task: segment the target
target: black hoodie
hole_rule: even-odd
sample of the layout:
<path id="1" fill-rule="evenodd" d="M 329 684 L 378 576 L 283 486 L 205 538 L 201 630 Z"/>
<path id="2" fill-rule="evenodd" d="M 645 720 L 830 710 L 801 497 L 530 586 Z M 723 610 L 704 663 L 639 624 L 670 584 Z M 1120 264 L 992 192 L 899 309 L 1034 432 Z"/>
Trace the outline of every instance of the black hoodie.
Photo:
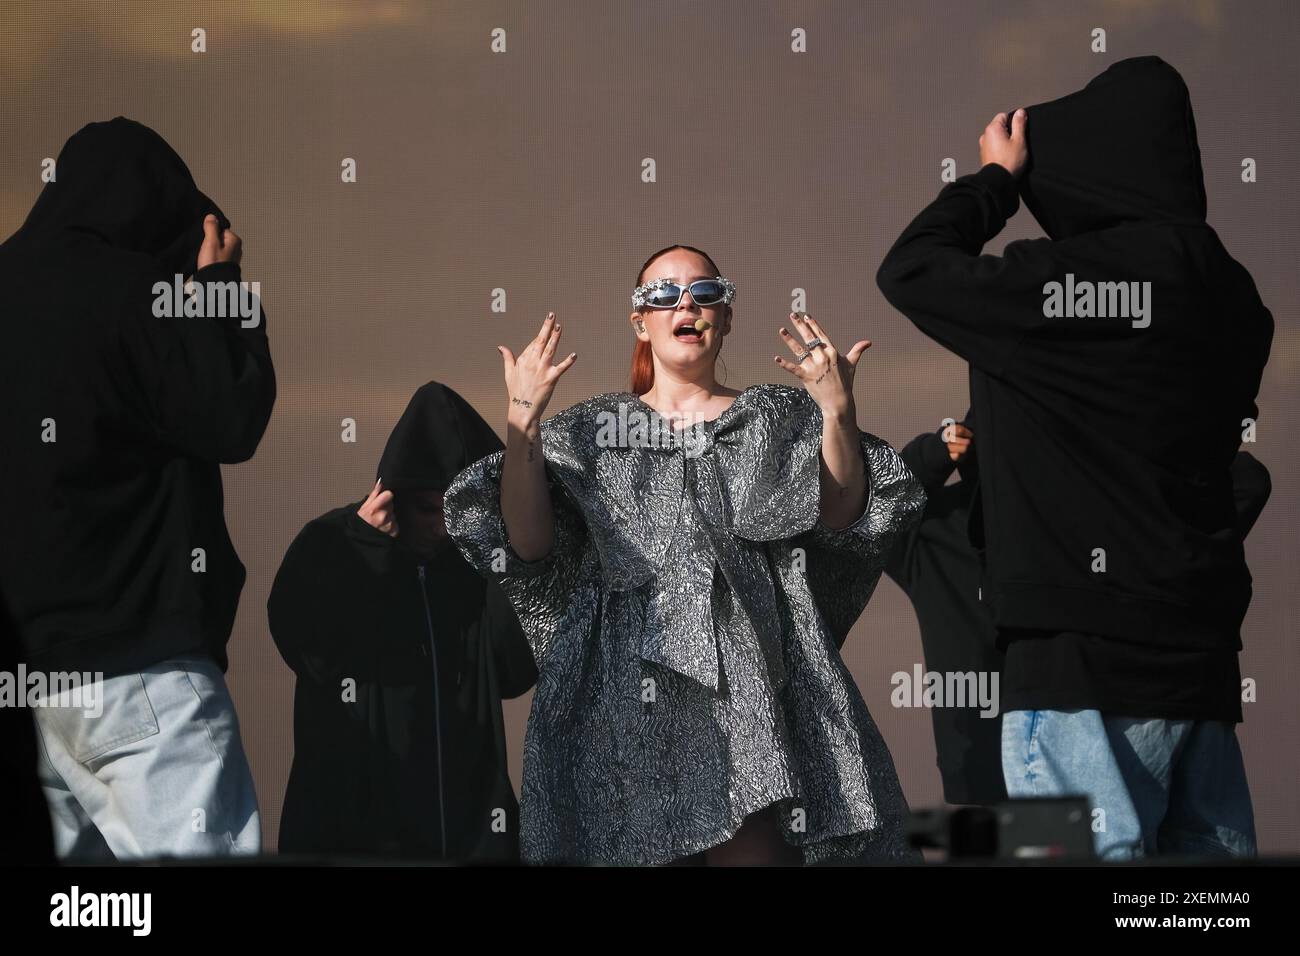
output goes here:
<path id="1" fill-rule="evenodd" d="M 537 679 L 532 655 L 512 608 L 497 584 L 478 575 L 451 544 L 438 557 L 421 561 L 359 517 L 357 501 L 310 521 L 289 547 L 267 603 L 272 634 L 284 659 L 296 674 L 294 756 L 278 837 L 281 853 L 336 853 L 506 862 L 518 859 L 518 805 L 509 779 L 501 700 L 524 694 Z M 491 428 L 456 392 L 436 382 L 418 389 L 388 440 L 378 474 L 392 490 L 444 490 L 456 473 L 503 446 Z"/>
<path id="2" fill-rule="evenodd" d="M 969 543 L 968 528 L 972 502 L 978 482 L 976 442 L 958 465 L 952 461 L 941 430 L 916 436 L 899 453 L 926 493 L 926 504 L 921 521 L 895 543 L 884 571 L 904 590 L 914 606 L 920 630 L 925 669 L 942 674 L 973 673 L 990 681 L 1002 671 L 1003 655 L 996 645 L 997 634 L 987 608 L 979 599 L 981 572 L 979 554 Z M 946 803 L 991 806 L 1007 798 L 1000 759 L 1000 714 L 983 715 L 979 702 L 968 700 L 966 706 L 943 706 L 930 709 L 938 764 Z M 968 413 L 962 420 L 979 439 L 973 414 Z M 947 482 L 954 470 L 959 470 L 960 481 Z"/>
<path id="3" fill-rule="evenodd" d="M 182 159 L 153 130 L 121 117 L 86 126 L 68 140 L 58 157 L 54 181 L 47 183 L 22 227 L 0 249 L 6 345 L 0 352 L 0 380 L 6 412 L 1 418 L 0 495 L 7 501 L 0 538 L 0 581 L 24 637 L 32 666 L 52 670 L 127 672 L 185 652 L 208 651 L 221 665 L 245 574 L 225 528 L 220 465 L 251 458 L 269 419 L 276 389 L 264 323 L 243 329 L 240 317 L 156 318 L 154 284 L 194 274 L 206 213 L 230 223 L 196 186 Z M 195 276 L 198 281 L 239 282 L 239 266 L 214 263 Z"/>
<path id="4" fill-rule="evenodd" d="M 969 411 L 962 420 L 977 438 L 959 465 L 950 458 L 942 430 L 917 435 L 898 454 L 926 491 L 926 510 L 917 524 L 894 544 L 884 570 L 907 595 L 916 612 L 926 670 L 947 674 L 1001 675 L 1002 658 L 992 617 L 979 599 L 980 567 L 978 550 L 971 548 L 967 526 L 979 476 L 976 455 L 979 433 Z M 1002 779 L 1000 714 L 984 716 L 977 701 L 967 701 L 967 705 L 931 709 L 937 761 L 946 803 L 991 806 L 1006 799 L 1006 785 Z M 947 483 L 954 470 L 961 472 L 961 480 Z"/>
<path id="5" fill-rule="evenodd" d="M 986 604 L 979 599 L 982 575 L 980 555 L 970 542 L 970 520 L 978 482 L 979 429 L 970 411 L 962 421 L 976 434 L 968 453 L 954 466 L 941 430 L 916 436 L 899 454 L 927 493 L 926 507 L 921 521 L 895 544 L 885 570 L 906 593 L 917 611 L 926 670 L 941 673 L 1000 673 L 1005 665 L 997 645 L 997 632 Z M 1000 719 L 982 716 L 977 706 L 936 707 L 931 710 L 938 766 L 947 803 L 991 805 L 1007 799 L 1001 763 Z M 1244 540 L 1272 492 L 1269 471 L 1249 453 L 1238 452 L 1231 469 L 1237 535 Z M 960 481 L 947 482 L 954 469 L 960 471 Z"/>
<path id="6" fill-rule="evenodd" d="M 6 864 L 54 864 L 55 858 L 49 808 L 39 782 L 36 734 L 32 710 L 16 701 L 6 701 L 0 708 L 0 818 L 3 822 L 3 847 L 0 858 Z M 0 672 L 13 680 L 23 655 L 17 629 L 0 596 Z M 15 693 L 26 696 L 27 688 L 17 684 Z"/>
<path id="7" fill-rule="evenodd" d="M 1154 56 L 1118 62 L 1076 94 L 1028 109 L 1029 162 L 1019 188 L 1051 238 L 1010 243 L 1001 257 L 979 254 L 1018 207 L 1017 180 L 995 163 L 946 187 L 901 235 L 878 270 L 879 287 L 922 331 L 969 362 L 972 406 L 980 425 L 980 498 L 986 565 L 984 590 L 1004 645 L 1034 637 L 1036 661 L 1017 664 L 1009 646 L 1003 708 L 1096 707 L 1135 716 L 1241 719 L 1234 673 L 1251 583 L 1236 525 L 1230 469 L 1242 437 L 1243 420 L 1257 416 L 1255 398 L 1272 338 L 1272 320 L 1246 270 L 1231 258 L 1205 220 L 1206 207 L 1195 128 L 1187 90 L 1177 72 Z M 1049 282 L 1081 288 L 1086 283 L 1150 282 L 1148 321 L 1131 317 L 1047 317 Z M 1061 636 L 1086 650 L 1047 647 Z M 1123 689 L 1109 677 L 1124 673 Z"/>

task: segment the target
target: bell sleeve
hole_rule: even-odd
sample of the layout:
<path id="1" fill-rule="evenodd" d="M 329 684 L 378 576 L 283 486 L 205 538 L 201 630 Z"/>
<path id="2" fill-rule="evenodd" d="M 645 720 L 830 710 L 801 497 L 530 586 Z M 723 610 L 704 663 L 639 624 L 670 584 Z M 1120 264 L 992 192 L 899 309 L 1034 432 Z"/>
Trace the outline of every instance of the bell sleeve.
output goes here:
<path id="1" fill-rule="evenodd" d="M 486 581 L 484 609 L 481 621 L 487 638 L 498 683 L 498 690 L 502 699 L 515 699 L 534 687 L 537 677 L 536 666 L 531 649 L 509 599 L 496 581 L 490 579 Z"/>
<path id="2" fill-rule="evenodd" d="M 548 454 L 547 479 L 554 519 L 554 537 L 551 552 L 536 561 L 526 561 L 518 555 L 510 544 L 501 509 L 500 494 L 504 452 L 496 452 L 472 464 L 453 479 L 445 495 L 445 515 L 448 531 L 467 562 L 483 576 L 496 582 L 507 596 L 517 616 L 539 671 L 543 669 L 558 637 L 565 631 L 568 612 L 591 604 L 573 600 L 589 571 L 587 562 L 588 536 L 583 517 L 556 476 Z"/>
<path id="3" fill-rule="evenodd" d="M 790 549 L 802 549 L 808 589 L 839 647 L 868 603 L 894 544 L 918 521 L 926 501 L 925 491 L 899 455 L 886 441 L 859 431 L 867 483 L 867 501 L 863 514 L 850 526 L 833 531 L 819 522 L 822 413 L 805 389 L 770 384 L 752 399 L 747 416 L 734 418 L 716 440 L 715 450 L 731 531 L 741 538 L 779 548 L 772 558 L 786 563 Z"/>
<path id="4" fill-rule="evenodd" d="M 868 603 L 895 543 L 908 533 L 920 517 L 926 502 L 925 492 L 897 452 L 887 442 L 862 431 L 859 439 L 867 474 L 868 500 L 863 513 L 856 522 L 842 529 L 828 529 L 819 520 L 795 542 L 806 550 L 808 586 L 836 644 L 841 648 L 852 627 Z"/>

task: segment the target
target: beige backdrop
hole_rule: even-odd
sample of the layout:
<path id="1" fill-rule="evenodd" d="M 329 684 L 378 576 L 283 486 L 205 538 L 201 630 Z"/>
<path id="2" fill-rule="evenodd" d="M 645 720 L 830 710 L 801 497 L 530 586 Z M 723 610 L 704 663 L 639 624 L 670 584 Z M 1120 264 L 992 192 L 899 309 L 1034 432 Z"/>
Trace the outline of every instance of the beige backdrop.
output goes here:
<path id="1" fill-rule="evenodd" d="M 1283 423 L 1300 413 L 1297 287 L 1297 3 L 1195 2 L 671 2 L 656 0 L 476 2 L 65 2 L 6 0 L 0 13 L 0 232 L 19 225 L 39 190 L 41 166 L 81 124 L 122 114 L 152 125 L 175 146 L 245 239 L 245 277 L 261 281 L 280 387 L 274 418 L 254 460 L 226 470 L 228 524 L 249 574 L 232 643 L 230 677 L 272 847 L 292 751 L 292 680 L 268 636 L 264 600 L 286 546 L 306 520 L 367 492 L 386 436 L 416 386 L 433 378 L 454 386 L 500 428 L 505 408 L 496 343 L 519 347 L 553 307 L 580 359 L 557 391 L 552 410 L 625 385 L 632 342 L 626 319 L 635 270 L 650 252 L 675 240 L 706 248 L 738 286 L 735 332 L 724 348 L 729 385 L 785 380 L 771 362 L 794 287 L 807 289 L 809 309 L 837 340 L 874 339 L 856 386 L 862 427 L 898 444 L 967 408 L 965 368 L 884 304 L 872 277 L 890 242 L 940 187 L 941 162 L 951 156 L 962 174 L 977 168 L 976 138 L 993 112 L 1071 92 L 1118 58 L 1156 52 L 1183 71 L 1195 103 L 1213 224 L 1253 275 L 1278 327 L 1262 391 L 1259 443 L 1251 449 L 1273 472 L 1274 496 L 1247 545 L 1257 593 L 1245 626 L 1243 672 L 1259 685 L 1242 733 L 1263 851 L 1300 851 L 1296 549 L 1298 481 Z M 921 659 L 911 605 L 885 580 L 844 652 L 894 754 L 912 806 L 941 801 L 928 711 L 891 708 L 889 676 Z M 506 704 L 516 786 L 527 698 Z M 1023 211 L 1004 238 L 1037 234 Z M 1244 157 L 1258 162 L 1258 183 L 1240 182 Z M 339 440 L 344 417 L 358 421 L 356 444 Z M 340 162 L 356 159 L 358 182 L 341 183 Z M 1106 30 L 1107 52 L 1091 52 L 1093 28 Z M 656 160 L 657 182 L 640 181 L 644 158 Z M 191 52 L 193 29 L 206 30 L 207 52 Z M 791 52 L 793 30 L 806 30 L 807 53 Z M 506 313 L 490 310 L 496 288 L 506 290 Z M 490 48 L 499 27 L 506 52 Z"/>

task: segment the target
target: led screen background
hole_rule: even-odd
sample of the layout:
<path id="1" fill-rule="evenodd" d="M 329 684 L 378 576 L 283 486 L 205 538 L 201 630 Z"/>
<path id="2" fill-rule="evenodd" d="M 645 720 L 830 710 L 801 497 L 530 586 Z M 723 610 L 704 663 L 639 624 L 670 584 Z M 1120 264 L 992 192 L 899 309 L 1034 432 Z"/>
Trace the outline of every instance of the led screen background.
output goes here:
<path id="1" fill-rule="evenodd" d="M 227 523 L 249 573 L 233 638 L 229 677 L 260 796 L 267 844 L 273 848 L 292 751 L 292 679 L 267 634 L 265 599 L 289 541 L 311 517 L 366 495 L 388 433 L 416 386 L 435 378 L 455 388 L 501 430 L 506 408 L 496 343 L 520 348 L 551 308 L 565 324 L 563 347 L 580 353 L 552 402 L 553 412 L 599 392 L 625 389 L 632 345 L 628 299 L 638 266 L 652 251 L 677 240 L 706 249 L 737 284 L 736 326 L 723 351 L 728 385 L 788 380 L 771 361 L 794 288 L 836 341 L 872 338 L 856 387 L 861 426 L 898 445 L 967 409 L 965 368 L 883 302 L 873 274 L 893 238 L 938 189 L 945 159 L 962 175 L 977 168 L 977 137 L 994 112 L 1071 92 L 1119 58 L 1156 53 L 1180 69 L 1192 91 L 1213 225 L 1253 277 L 1277 324 L 1253 453 L 1272 470 L 1274 495 L 1246 545 L 1257 589 L 1244 629 L 1243 674 L 1257 683 L 1241 732 L 1263 852 L 1300 852 L 1300 735 L 1297 560 L 1300 502 L 1291 424 L 1300 414 L 1296 252 L 1300 201 L 1294 91 L 1300 87 L 1300 7 L 1288 2 L 659 2 L 251 2 L 5 2 L 0 22 L 0 229 L 13 232 L 40 191 L 41 163 L 84 123 L 124 114 L 154 127 L 175 146 L 245 240 L 244 278 L 260 281 L 280 390 L 271 424 L 253 461 L 225 469 Z M 902 592 L 885 579 L 846 644 L 844 655 L 892 751 L 913 808 L 942 801 L 928 711 L 890 706 L 891 675 L 922 661 L 915 617 Z M 512 776 L 517 788 L 529 697 L 506 703 Z M 1023 210 L 990 248 L 1039 232 Z M 341 441 L 342 419 L 356 419 L 357 441 Z M 1242 182 L 1243 159 L 1256 160 L 1258 181 Z M 341 162 L 356 160 L 357 182 L 342 182 Z M 192 51 L 194 29 L 206 31 L 206 53 Z M 792 51 L 794 30 L 805 31 L 807 52 Z M 1105 29 L 1106 52 L 1092 51 L 1096 29 Z M 645 159 L 654 159 L 655 182 L 641 181 Z M 505 312 L 492 311 L 496 289 L 505 290 Z"/>

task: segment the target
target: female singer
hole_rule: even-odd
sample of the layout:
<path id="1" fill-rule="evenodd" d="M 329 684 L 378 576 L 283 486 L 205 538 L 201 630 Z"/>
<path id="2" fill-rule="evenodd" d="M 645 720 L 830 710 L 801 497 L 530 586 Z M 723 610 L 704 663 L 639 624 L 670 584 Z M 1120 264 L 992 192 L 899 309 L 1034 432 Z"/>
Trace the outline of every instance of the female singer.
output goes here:
<path id="1" fill-rule="evenodd" d="M 518 615 L 540 670 L 525 743 L 520 852 L 527 863 L 789 863 L 874 859 L 916 859 L 904 836 L 905 803 L 890 755 L 839 652 L 873 590 L 892 542 L 920 513 L 925 495 L 889 444 L 858 430 L 852 385 L 865 340 L 841 354 L 813 318 L 795 313 L 781 334 L 793 357 L 775 359 L 798 385 L 760 384 L 739 391 L 719 385 L 714 370 L 723 341 L 732 330 L 735 287 L 702 251 L 677 244 L 654 254 L 638 273 L 630 324 L 636 338 L 631 392 L 602 394 L 542 420 L 557 381 L 577 358 L 575 352 L 554 364 L 561 329 L 552 312 L 518 357 L 501 345 L 508 401 L 506 449 L 478 461 L 455 477 L 446 495 L 446 526 L 470 564 L 500 581 Z"/>

